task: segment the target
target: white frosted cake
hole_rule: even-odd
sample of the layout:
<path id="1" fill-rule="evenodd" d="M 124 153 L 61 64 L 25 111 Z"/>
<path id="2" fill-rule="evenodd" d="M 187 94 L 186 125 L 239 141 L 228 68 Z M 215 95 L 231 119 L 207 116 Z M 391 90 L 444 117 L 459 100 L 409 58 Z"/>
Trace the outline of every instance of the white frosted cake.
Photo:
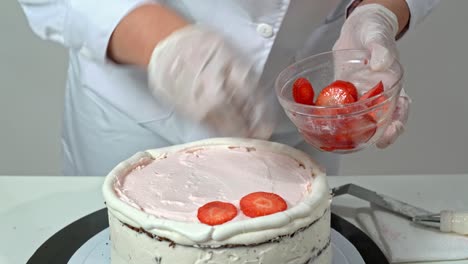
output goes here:
<path id="1" fill-rule="evenodd" d="M 305 153 L 285 145 L 264 141 L 227 138 L 218 138 L 137 153 L 113 169 L 106 178 L 103 188 L 104 197 L 108 208 L 112 247 L 111 260 L 112 264 L 254 264 L 299 264 L 312 263 L 331 264 L 330 227 L 330 205 L 331 199 L 325 174 L 315 162 Z"/>

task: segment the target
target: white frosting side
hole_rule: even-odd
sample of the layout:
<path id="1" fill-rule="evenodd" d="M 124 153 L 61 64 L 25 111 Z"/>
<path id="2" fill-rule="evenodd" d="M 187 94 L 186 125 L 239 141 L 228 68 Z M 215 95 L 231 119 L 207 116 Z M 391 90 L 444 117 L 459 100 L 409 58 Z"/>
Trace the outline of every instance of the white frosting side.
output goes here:
<path id="1" fill-rule="evenodd" d="M 138 233 L 131 229 L 123 225 L 111 214 L 109 214 L 110 229 L 112 241 L 111 256 L 112 264 L 126 264 L 130 263 L 147 264 L 210 264 L 214 263 L 245 264 L 255 263 L 280 264 L 302 264 L 306 263 L 315 264 L 331 264 L 330 248 L 330 210 L 326 210 L 325 214 L 311 226 L 299 231 L 293 236 L 282 237 L 279 241 L 270 242 L 257 245 L 242 246 L 226 248 L 208 248 L 190 247 L 178 245 L 172 245 L 167 241 L 161 241 L 151 238 L 146 233 Z M 312 262 L 307 261 L 312 258 Z"/>
<path id="2" fill-rule="evenodd" d="M 290 234 L 300 228 L 308 225 L 318 218 L 324 211 L 319 209 L 324 205 L 329 206 L 330 198 L 326 176 L 320 168 L 307 154 L 283 144 L 250 139 L 219 138 L 200 141 L 138 153 L 112 170 L 106 178 L 103 188 L 103 192 L 109 211 L 121 221 L 135 227 L 141 228 L 158 236 L 167 238 L 178 244 L 186 245 L 213 246 L 227 244 L 247 244 L 260 243 L 284 235 Z M 225 224 L 216 226 L 209 226 L 195 222 L 187 222 L 164 219 L 143 211 L 121 200 L 114 190 L 115 180 L 127 175 L 138 166 L 150 164 L 153 159 L 159 159 L 173 153 L 188 149 L 192 149 L 209 146 L 242 147 L 254 148 L 260 151 L 267 151 L 289 156 L 297 160 L 303 164 L 308 174 L 313 180 L 309 192 L 304 194 L 301 201 L 290 207 L 286 211 L 263 217 L 229 222 Z"/>
<path id="3" fill-rule="evenodd" d="M 199 222 L 197 215 L 198 208 L 209 202 L 216 201 L 230 202 L 239 208 L 239 199 L 250 193 L 259 191 L 276 193 L 286 200 L 288 207 L 293 207 L 302 201 L 305 195 L 309 193 L 313 179 L 308 171 L 296 160 L 288 156 L 273 152 L 242 147 L 231 148 L 227 146 L 214 146 L 190 150 L 185 150 L 169 154 L 165 157 L 156 159 L 148 165 L 138 167 L 127 175 L 120 175 L 115 182 L 115 190 L 122 200 L 133 206 L 159 218 L 189 222 Z M 231 221 L 236 221 L 249 218 L 240 213 Z"/>

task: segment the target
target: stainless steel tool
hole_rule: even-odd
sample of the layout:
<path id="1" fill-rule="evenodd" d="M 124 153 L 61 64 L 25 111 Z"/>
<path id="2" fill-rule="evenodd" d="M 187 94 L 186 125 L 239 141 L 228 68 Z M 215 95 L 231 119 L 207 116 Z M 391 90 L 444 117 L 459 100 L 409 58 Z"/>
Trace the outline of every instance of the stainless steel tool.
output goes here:
<path id="1" fill-rule="evenodd" d="M 331 189 L 331 192 L 334 197 L 346 194 L 354 196 L 377 205 L 399 215 L 408 219 L 416 224 L 436 228 L 443 232 L 451 232 L 464 235 L 468 235 L 468 212 L 457 212 L 448 210 L 444 210 L 437 214 L 428 211 L 398 200 L 388 196 L 380 194 L 354 184 L 348 184 Z"/>

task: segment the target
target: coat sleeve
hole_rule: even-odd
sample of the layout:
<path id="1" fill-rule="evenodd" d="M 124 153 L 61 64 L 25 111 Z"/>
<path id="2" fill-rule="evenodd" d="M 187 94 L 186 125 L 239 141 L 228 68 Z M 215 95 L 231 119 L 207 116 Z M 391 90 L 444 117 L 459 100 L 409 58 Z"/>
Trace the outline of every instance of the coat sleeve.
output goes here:
<path id="1" fill-rule="evenodd" d="M 74 49 L 83 55 L 99 61 L 105 61 L 108 43 L 112 33 L 122 18 L 134 9 L 143 4 L 156 2 L 151 0 L 18 0 L 27 18 L 29 25 L 36 34 L 43 39 L 57 42 L 71 49 Z"/>
<path id="2" fill-rule="evenodd" d="M 409 29 L 413 28 L 418 24 L 423 21 L 426 16 L 439 4 L 440 0 L 406 0 L 407 3 L 409 7 L 411 15 Z"/>
<path id="3" fill-rule="evenodd" d="M 408 26 L 400 35 L 404 33 L 409 29 L 413 28 L 418 24 L 423 21 L 426 16 L 439 4 L 440 0 L 404 0 L 407 2 L 410 12 L 410 22 Z M 350 0 L 347 11 L 348 16 L 362 1 L 363 0 Z"/>

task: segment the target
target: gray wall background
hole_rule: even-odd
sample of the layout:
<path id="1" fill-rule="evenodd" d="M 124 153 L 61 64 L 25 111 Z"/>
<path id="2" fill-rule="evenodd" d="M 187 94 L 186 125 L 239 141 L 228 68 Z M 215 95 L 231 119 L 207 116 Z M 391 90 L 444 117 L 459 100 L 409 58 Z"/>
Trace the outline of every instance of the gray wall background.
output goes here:
<path id="1" fill-rule="evenodd" d="M 406 90 L 412 96 L 413 101 L 408 130 L 394 145 L 384 151 L 374 149 L 343 156 L 341 175 L 412 174 L 435 174 L 468 173 L 468 80 L 468 19 L 466 15 L 468 8 L 468 0 L 445 0 L 426 21 L 400 42 L 401 59 L 406 71 Z M 66 50 L 60 46 L 38 39 L 30 30 L 22 12 L 16 1 L 0 1 L 0 156 L 0 175 L 60 175 L 60 130 L 67 58 Z"/>

